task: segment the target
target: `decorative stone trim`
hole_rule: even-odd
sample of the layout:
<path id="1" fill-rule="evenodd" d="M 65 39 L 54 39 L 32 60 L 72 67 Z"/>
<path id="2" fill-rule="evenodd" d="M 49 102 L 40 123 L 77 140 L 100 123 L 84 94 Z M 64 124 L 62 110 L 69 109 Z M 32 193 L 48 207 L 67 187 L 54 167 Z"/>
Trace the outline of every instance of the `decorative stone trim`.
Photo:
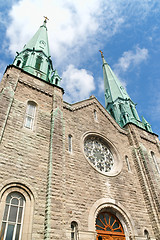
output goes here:
<path id="1" fill-rule="evenodd" d="M 30 87 L 35 90 L 35 89 L 40 92 L 50 96 L 52 97 L 54 95 L 41 89 L 36 86 L 25 81 L 21 79 L 19 79 L 18 82 L 19 82 L 29 87 Z"/>
<path id="2" fill-rule="evenodd" d="M 154 144 L 156 144 L 156 140 L 151 139 L 145 136 L 140 135 L 141 138 Z"/>
<path id="3" fill-rule="evenodd" d="M 94 203 L 90 209 L 88 219 L 88 231 L 95 231 L 95 224 L 96 218 L 100 211 L 105 208 L 112 209 L 112 210 L 116 216 L 120 221 L 123 227 L 125 234 L 126 240 L 134 239 L 134 235 L 138 235 L 136 229 L 135 230 L 135 225 L 131 216 L 127 209 L 120 203 L 117 201 L 113 199 L 109 198 L 101 198 Z"/>
<path id="4" fill-rule="evenodd" d="M 5 183 L 3 187 L 1 188 L 0 193 L 0 222 L 2 222 L 3 215 L 6 203 L 6 197 L 12 192 L 18 192 L 22 194 L 24 196 L 25 200 L 25 207 L 23 223 L 22 234 L 22 239 L 25 240 L 31 240 L 32 232 L 33 213 L 34 209 L 34 197 L 30 189 L 25 185 L 21 183 L 16 181 L 17 182 L 8 182 L 8 184 Z"/>
<path id="5" fill-rule="evenodd" d="M 117 175 L 121 172 L 123 165 L 123 161 L 121 160 L 117 150 L 113 143 L 103 135 L 97 132 L 86 132 L 82 138 L 82 151 L 83 151 L 86 158 L 90 165 L 95 169 L 101 174 L 112 177 Z M 92 164 L 91 163 L 88 159 L 84 150 L 84 143 L 86 139 L 90 139 L 91 138 L 100 139 L 100 141 L 104 143 L 111 152 L 112 156 L 114 160 L 114 163 L 110 171 L 106 172 L 105 173 L 99 170 Z"/>

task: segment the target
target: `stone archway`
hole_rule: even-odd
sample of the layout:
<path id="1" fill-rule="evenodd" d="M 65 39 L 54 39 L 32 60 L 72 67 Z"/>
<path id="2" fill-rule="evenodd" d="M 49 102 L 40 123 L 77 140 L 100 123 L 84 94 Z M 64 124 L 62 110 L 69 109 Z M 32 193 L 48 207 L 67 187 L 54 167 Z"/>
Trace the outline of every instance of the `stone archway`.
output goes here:
<path id="1" fill-rule="evenodd" d="M 104 198 L 97 200 L 92 206 L 90 209 L 88 219 L 88 231 L 95 232 L 95 234 L 97 234 L 96 227 L 96 220 L 99 213 L 103 211 L 106 211 L 110 213 L 116 217 L 119 221 L 123 229 L 124 234 L 125 238 L 123 239 L 127 240 L 132 239 L 136 234 L 137 236 L 137 232 L 134 226 L 134 223 L 129 213 L 125 207 L 117 201 L 113 200 L 115 199 L 107 198 Z M 111 237 L 107 239 L 107 238 L 104 240 L 110 240 L 114 239 L 113 237 L 109 236 L 107 237 Z M 99 240 L 103 240 L 103 237 L 102 239 L 100 238 Z"/>

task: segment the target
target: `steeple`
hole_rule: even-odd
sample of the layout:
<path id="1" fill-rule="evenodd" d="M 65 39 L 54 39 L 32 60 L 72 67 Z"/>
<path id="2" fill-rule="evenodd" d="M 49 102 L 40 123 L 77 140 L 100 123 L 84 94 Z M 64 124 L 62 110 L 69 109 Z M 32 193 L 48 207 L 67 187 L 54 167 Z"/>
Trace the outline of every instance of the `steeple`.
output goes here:
<path id="1" fill-rule="evenodd" d="M 53 68 L 49 49 L 48 38 L 46 23 L 47 23 L 47 19 L 45 16 L 45 19 L 42 25 L 28 43 L 26 44 L 21 52 L 17 54 L 13 63 L 13 65 L 14 65 L 35 76 L 39 77 L 41 79 L 54 84 L 59 85 L 61 78 L 57 75 L 56 81 L 53 82 L 53 76 L 55 71 Z"/>
<path id="2" fill-rule="evenodd" d="M 133 123 L 142 128 L 150 132 L 152 132 L 151 126 L 149 124 L 143 117 L 142 122 L 139 117 L 136 109 L 136 105 L 131 99 L 125 89 L 108 64 L 105 60 L 102 51 L 101 52 L 100 50 L 103 63 L 103 72 L 104 80 L 105 100 L 105 105 L 107 110 L 121 127 L 123 127 L 128 123 Z"/>

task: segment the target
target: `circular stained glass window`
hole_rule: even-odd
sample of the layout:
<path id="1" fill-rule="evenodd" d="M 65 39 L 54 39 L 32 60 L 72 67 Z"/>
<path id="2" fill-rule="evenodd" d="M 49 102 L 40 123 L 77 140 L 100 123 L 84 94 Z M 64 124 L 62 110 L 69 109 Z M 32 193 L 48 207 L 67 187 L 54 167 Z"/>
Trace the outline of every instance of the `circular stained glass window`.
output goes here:
<path id="1" fill-rule="evenodd" d="M 104 141 L 100 138 L 95 136 L 96 137 L 91 137 L 86 139 L 84 143 L 84 151 L 87 158 L 93 167 L 97 169 L 99 171 L 104 174 L 106 174 L 112 170 L 114 163 L 114 159 L 112 154 L 110 150 Z"/>

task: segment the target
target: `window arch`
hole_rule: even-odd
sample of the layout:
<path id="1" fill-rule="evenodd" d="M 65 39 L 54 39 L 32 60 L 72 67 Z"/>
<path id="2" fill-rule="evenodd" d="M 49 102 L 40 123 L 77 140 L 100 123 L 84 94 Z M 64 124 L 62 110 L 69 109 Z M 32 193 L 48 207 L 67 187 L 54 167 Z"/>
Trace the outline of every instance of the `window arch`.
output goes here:
<path id="1" fill-rule="evenodd" d="M 32 101 L 28 101 L 26 111 L 25 119 L 25 123 L 24 125 L 26 128 L 33 129 L 35 119 L 36 107 L 37 104 L 36 103 Z"/>
<path id="2" fill-rule="evenodd" d="M 69 134 L 68 137 L 68 150 L 71 154 L 72 150 L 72 135 Z"/>
<path id="3" fill-rule="evenodd" d="M 74 221 L 72 221 L 71 224 L 71 240 L 78 240 L 78 223 Z"/>
<path id="4" fill-rule="evenodd" d="M 59 82 L 57 77 L 55 80 L 55 84 L 58 85 L 58 81 Z"/>
<path id="5" fill-rule="evenodd" d="M 5 184 L 0 193 L 0 239 L 7 240 L 31 240 L 32 234 L 33 208 L 34 210 L 34 197 L 30 189 L 28 189 L 25 185 L 18 183 L 8 183 L 10 184 Z"/>
<path id="6" fill-rule="evenodd" d="M 97 217 L 96 222 L 97 240 L 103 239 L 103 238 L 111 236 L 115 236 L 116 237 L 120 240 L 125 240 L 125 236 L 123 228 L 118 218 L 110 212 L 109 213 L 106 209 L 105 211 L 100 212 Z"/>
<path id="7" fill-rule="evenodd" d="M 19 67 L 21 63 L 21 60 L 18 60 L 16 64 L 16 66 L 18 66 Z"/>
<path id="8" fill-rule="evenodd" d="M 98 119 L 97 112 L 94 108 L 94 120 L 97 121 Z"/>
<path id="9" fill-rule="evenodd" d="M 148 230 L 145 229 L 144 231 L 144 235 L 146 238 L 146 240 L 149 240 L 150 239 Z"/>
<path id="10" fill-rule="evenodd" d="M 5 208 L 2 222 L 0 234 L 0 239 L 8 240 L 10 239 L 14 240 L 18 240 L 21 239 L 21 235 L 23 222 L 23 218 L 25 205 L 25 199 L 23 195 L 21 193 L 17 192 L 13 192 L 9 193 L 6 199 Z"/>
<path id="11" fill-rule="evenodd" d="M 26 53 L 23 57 L 23 61 L 22 68 L 26 66 L 29 55 L 27 54 Z"/>
<path id="12" fill-rule="evenodd" d="M 114 199 L 108 198 L 103 198 L 97 200 L 91 207 L 89 211 L 88 218 L 88 231 L 92 231 L 92 232 L 96 231 L 96 222 L 97 216 L 101 213 L 107 212 L 112 214 L 112 215 L 116 216 L 123 227 L 124 233 L 126 240 L 129 240 L 129 238 L 134 238 L 134 236 L 138 235 L 137 230 L 134 228 L 135 224 L 133 219 L 132 218 L 132 217 L 125 206 L 124 206 L 119 202 Z"/>
<path id="13" fill-rule="evenodd" d="M 42 57 L 41 56 L 37 56 L 36 60 L 35 67 L 37 70 L 40 70 L 42 62 Z"/>

